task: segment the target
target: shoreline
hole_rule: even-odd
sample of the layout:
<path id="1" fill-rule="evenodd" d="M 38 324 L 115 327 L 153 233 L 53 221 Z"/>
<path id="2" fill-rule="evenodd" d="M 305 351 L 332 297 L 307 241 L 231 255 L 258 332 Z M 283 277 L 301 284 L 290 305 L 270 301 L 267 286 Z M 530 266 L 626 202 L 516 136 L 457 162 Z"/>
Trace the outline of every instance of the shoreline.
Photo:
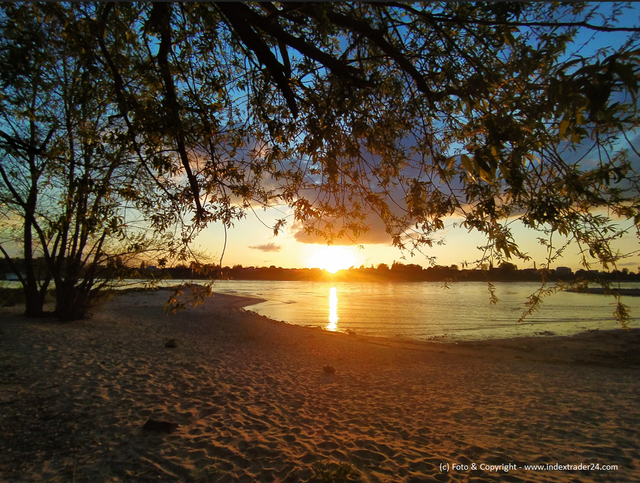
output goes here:
<path id="1" fill-rule="evenodd" d="M 538 330 L 526 329 L 520 334 L 510 334 L 503 337 L 495 335 L 496 330 L 489 332 L 484 332 L 480 328 L 475 336 L 469 336 L 468 330 L 452 329 L 442 335 L 431 335 L 427 332 L 418 338 L 413 339 L 399 333 L 393 336 L 383 335 L 357 330 L 352 330 L 348 327 L 332 330 L 326 329 L 327 323 L 302 324 L 274 318 L 272 320 L 293 326 L 322 330 L 332 333 L 340 333 L 375 342 L 401 346 L 406 345 L 428 345 L 432 343 L 466 346 L 472 346 L 478 343 L 485 344 L 499 344 L 504 341 L 521 340 L 529 344 L 536 339 L 554 339 L 569 338 L 586 334 L 626 333 L 627 331 L 620 326 L 619 322 L 614 320 L 613 316 L 609 316 L 606 323 L 602 323 L 605 327 L 588 328 L 588 326 L 568 328 L 561 322 L 552 323 L 548 322 L 541 324 Z M 260 310 L 252 311 L 252 305 L 258 305 L 265 302 L 269 303 L 274 301 L 262 299 L 256 302 L 244 305 L 248 311 L 260 316 L 271 318 Z M 521 324 L 514 322 L 503 327 L 507 330 L 515 328 L 530 327 L 534 324 L 527 320 Z M 629 332 L 637 332 L 640 327 L 628 327 Z"/>
<path id="2" fill-rule="evenodd" d="M 441 471 L 440 463 L 478 464 L 595 463 L 617 465 L 617 471 L 510 471 L 513 481 L 634 481 L 640 473 L 640 439 L 633 428 L 640 424 L 640 365 L 622 356 L 640 350 L 638 330 L 589 333 L 579 336 L 479 341 L 472 343 L 409 342 L 353 336 L 278 322 L 242 309 L 255 299 L 218 293 L 204 305 L 167 316 L 162 310 L 167 292 L 120 294 L 97 310 L 93 319 L 66 324 L 22 318 L 19 307 L 0 309 L 0 482 L 44 481 L 49 482 L 225 482 L 229 481 L 318 482 L 316 463 L 334 468 L 339 464 L 349 465 L 367 483 L 501 481 L 504 471 Z M 142 430 L 147 419 L 170 421 L 180 426 L 170 435 Z M 176 339 L 177 349 L 163 346 L 168 339 Z M 332 365 L 334 374 L 322 370 Z"/>

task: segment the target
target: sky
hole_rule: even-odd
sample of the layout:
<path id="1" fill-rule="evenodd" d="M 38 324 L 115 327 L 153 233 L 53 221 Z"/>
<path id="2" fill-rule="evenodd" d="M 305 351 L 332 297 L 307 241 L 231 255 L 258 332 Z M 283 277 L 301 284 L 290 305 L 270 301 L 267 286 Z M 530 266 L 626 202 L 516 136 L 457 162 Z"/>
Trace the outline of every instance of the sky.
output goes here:
<path id="1" fill-rule="evenodd" d="M 459 217 L 445 219 L 445 229 L 435 235 L 435 239 L 441 239 L 444 244 L 421 248 L 421 252 L 410 253 L 393 246 L 381 223 L 373 223 L 370 231 L 354 242 L 337 240 L 330 247 L 314 238 L 303 236 L 300 226 L 294 222 L 292 210 L 284 205 L 263 211 L 248 212 L 246 218 L 237 222 L 225 232 L 221 224 L 213 224 L 205 229 L 195 240 L 195 251 L 207 253 L 211 262 L 229 266 L 240 264 L 244 266 L 272 266 L 291 268 L 325 268 L 331 271 L 363 266 L 391 265 L 394 261 L 417 264 L 428 267 L 430 263 L 447 266 L 454 264 L 462 268 L 467 264 L 472 268 L 475 262 L 482 257 L 482 248 L 487 242 L 483 235 L 457 226 L 462 221 Z M 534 267 L 534 263 L 539 267 L 546 263 L 547 251 L 538 241 L 541 234 L 528 229 L 518 223 L 512 223 L 511 228 L 520 249 L 531 257 L 530 261 L 512 260 L 521 269 Z M 628 34 L 596 33 L 586 31 L 578 37 L 578 44 L 589 40 L 589 47 L 581 49 L 579 54 L 587 56 L 606 43 L 614 48 L 622 43 Z M 616 243 L 613 248 L 632 255 L 617 266 L 639 272 L 638 240 L 632 231 Z M 569 246 L 564 252 L 563 258 L 556 261 L 552 267 L 567 266 L 575 270 L 582 268 L 578 246 Z M 640 24 L 640 4 L 636 4 L 632 12 L 625 16 L 622 25 L 633 26 Z M 274 236 L 272 228 L 277 220 L 285 217 L 287 224 L 278 236 Z M 631 133 L 631 137 L 638 139 L 638 133 Z M 555 239 L 558 245 L 562 245 L 562 240 Z M 606 2 L 601 8 L 609 8 Z"/>
<path id="2" fill-rule="evenodd" d="M 350 267 L 373 266 L 383 263 L 390 265 L 394 262 L 413 263 L 428 267 L 433 256 L 435 264 L 447 266 L 455 264 L 462 268 L 467 263 L 471 265 L 483 255 L 480 248 L 487 243 L 483 235 L 456 226 L 462 219 L 450 218 L 445 220 L 445 229 L 434 237 L 444 240 L 444 244 L 421 248 L 422 253 L 410 253 L 392 246 L 380 223 L 374 223 L 369 232 L 356 241 L 357 245 L 347 241 L 336 241 L 332 247 L 303 236 L 293 218 L 292 211 L 286 205 L 264 211 L 249 212 L 246 218 L 237 222 L 226 233 L 227 242 L 225 247 L 225 233 L 222 225 L 213 225 L 204 230 L 195 243 L 196 247 L 208 253 L 216 263 L 221 261 L 223 266 L 232 266 L 238 264 L 245 266 L 274 266 L 288 268 L 323 268 L 333 271 Z M 516 222 L 510 225 L 520 249 L 531 257 L 530 261 L 512 260 L 520 269 L 538 267 L 546 263 L 547 250 L 537 239 L 543 235 Z M 586 31 L 578 36 L 578 44 L 589 39 L 589 46 L 581 49 L 579 53 L 586 56 L 606 43 L 615 48 L 623 42 L 627 34 L 601 34 Z M 613 248 L 632 255 L 618 263 L 618 269 L 627 268 L 632 271 L 639 271 L 640 259 L 635 252 L 638 248 L 638 238 L 632 232 L 614 244 Z M 563 257 L 553 263 L 552 267 L 567 266 L 575 270 L 582 268 L 579 248 L 572 244 L 563 253 Z M 287 226 L 277 237 L 270 229 L 278 218 L 287 218 Z M 632 14 L 626 15 L 623 24 L 636 25 L 640 8 L 635 6 Z M 563 241 L 556 238 L 555 242 L 560 246 Z M 592 268 L 600 268 L 596 263 Z"/>
<path id="3" fill-rule="evenodd" d="M 376 266 L 382 262 L 390 265 L 394 262 L 419 264 L 426 268 L 430 262 L 429 257 L 436 257 L 435 264 L 447 266 L 454 264 L 463 269 L 465 263 L 472 264 L 482 256 L 482 251 L 477 248 L 487 244 L 483 235 L 453 225 L 461 219 L 449 218 L 445 224 L 445 229 L 440 235 L 444 242 L 442 246 L 422 247 L 422 253 L 411 254 L 392 246 L 390 242 L 366 243 L 367 239 L 377 234 L 371 233 L 361 239 L 361 245 L 340 245 L 338 241 L 331 246 L 320 243 L 305 243 L 296 239 L 297 230 L 290 226 L 276 237 L 264 224 L 272 223 L 285 212 L 286 208 L 259 213 L 260 221 L 252 214 L 228 230 L 226 251 L 224 248 L 224 231 L 221 226 L 209 226 L 197 239 L 195 245 L 208 253 L 217 264 L 223 254 L 222 266 L 232 266 L 238 264 L 245 266 L 274 266 L 286 268 L 324 268 L 331 271 L 363 266 Z M 531 261 L 512 260 L 520 269 L 539 267 L 546 262 L 547 252 L 537 239 L 543 235 L 516 223 L 511 227 L 522 251 L 532 257 Z M 575 246 L 570 246 L 565 251 L 561 260 L 554 263 L 551 267 L 568 266 L 574 270 L 581 269 L 579 249 Z M 638 240 L 632 232 L 613 246 L 626 253 L 638 250 Z M 637 273 L 640 261 L 636 254 L 618 264 L 620 269 L 626 268 Z"/>

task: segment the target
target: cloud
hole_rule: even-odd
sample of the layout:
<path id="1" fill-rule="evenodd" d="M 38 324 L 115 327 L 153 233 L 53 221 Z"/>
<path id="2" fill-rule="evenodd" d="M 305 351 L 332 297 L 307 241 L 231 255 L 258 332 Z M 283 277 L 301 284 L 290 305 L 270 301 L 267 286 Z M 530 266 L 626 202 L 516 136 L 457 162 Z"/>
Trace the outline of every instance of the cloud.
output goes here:
<path id="1" fill-rule="evenodd" d="M 618 264 L 619 267 L 634 268 L 638 267 L 638 262 L 636 261 L 631 261 L 627 262 L 619 263 Z"/>
<path id="2" fill-rule="evenodd" d="M 367 221 L 370 230 L 361 234 L 358 238 L 348 237 L 333 240 L 333 245 L 340 246 L 349 246 L 369 244 L 380 244 L 391 245 L 391 237 L 386 231 L 384 223 L 378 217 L 370 217 Z M 319 235 L 305 233 L 304 227 L 302 223 L 294 223 L 291 227 L 292 236 L 297 242 L 311 244 L 326 244 L 327 240 L 323 237 Z"/>
<path id="3" fill-rule="evenodd" d="M 262 245 L 250 246 L 248 248 L 262 251 L 263 252 L 278 252 L 282 249 L 282 245 L 276 245 L 273 243 L 270 243 Z"/>

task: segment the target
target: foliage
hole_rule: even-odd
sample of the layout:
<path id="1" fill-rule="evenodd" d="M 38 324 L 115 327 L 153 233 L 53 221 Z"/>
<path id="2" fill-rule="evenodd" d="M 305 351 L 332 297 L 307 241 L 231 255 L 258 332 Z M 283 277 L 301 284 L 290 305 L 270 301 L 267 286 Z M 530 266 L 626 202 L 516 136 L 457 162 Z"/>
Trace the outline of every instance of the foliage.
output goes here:
<path id="1" fill-rule="evenodd" d="M 630 330 L 629 325 L 630 321 L 632 320 L 629 308 L 628 306 L 622 303 L 620 294 L 615 294 L 616 300 L 615 309 L 613 315 L 620 323 L 623 329 L 626 331 Z"/>
<path id="2" fill-rule="evenodd" d="M 201 285 L 190 283 L 183 285 L 176 286 L 173 290 L 169 298 L 166 302 L 164 307 L 165 313 L 176 313 L 184 309 L 189 305 L 196 307 L 199 305 L 204 304 L 204 299 L 213 295 L 212 288 L 212 282 Z"/>
<path id="3" fill-rule="evenodd" d="M 528 260 L 511 231 L 515 221 L 540 232 L 549 254 L 543 269 L 548 269 L 570 242 L 578 246 L 586 269 L 594 262 L 613 268 L 623 255 L 612 249 L 612 242 L 640 225 L 637 166 L 638 80 L 640 69 L 639 28 L 616 27 L 625 10 L 622 6 L 550 3 L 239 3 L 185 3 L 107 3 L 4 6 L 4 17 L 22 12 L 13 31 L 5 21 L 4 46 L 32 31 L 36 41 L 5 50 L 3 82 L 15 87 L 3 100 L 3 130 L 15 120 L 22 119 L 24 135 L 3 153 L 30 167 L 27 186 L 45 186 L 68 192 L 66 213 L 81 189 L 59 180 L 71 179 L 61 155 L 75 151 L 62 141 L 77 138 L 80 146 L 102 145 L 103 169 L 113 166 L 115 178 L 108 180 L 113 198 L 133 203 L 156 233 L 175 233 L 182 247 L 172 251 L 186 258 L 197 232 L 212 222 L 228 227 L 254 209 L 284 203 L 307 232 L 331 242 L 365 233 L 374 215 L 381 219 L 394 246 L 412 251 L 433 245 L 449 216 L 460 217 L 462 227 L 484 233 L 488 241 L 479 264 L 498 265 L 512 259 Z M 623 33 L 629 36 L 619 47 L 594 49 L 582 40 L 584 33 Z M 112 240 L 122 223 L 117 210 L 104 196 L 98 204 L 107 212 L 88 218 L 94 223 L 116 220 L 106 239 Z M 33 221 L 30 205 L 22 204 L 25 248 Z M 41 45 L 42 52 L 20 53 L 25 45 Z M 60 72 L 61 58 L 78 72 Z M 272 226 L 276 234 L 286 227 L 285 217 Z M 64 103 L 64 99 L 82 94 L 82 102 Z M 38 135 L 26 138 L 29 121 Z M 24 65 L 33 70 L 28 79 L 20 73 Z M 50 104 L 41 97 L 56 94 L 58 101 Z M 58 94 L 53 85 L 77 90 Z M 34 155 L 41 147 L 51 155 Z"/>
<path id="4" fill-rule="evenodd" d="M 544 298 L 556 293 L 564 288 L 563 283 L 557 283 L 553 285 L 548 285 L 547 280 L 543 278 L 540 288 L 530 295 L 526 303 L 525 302 L 526 309 L 518 320 L 518 324 L 522 322 L 530 315 L 539 310 Z"/>
<path id="5" fill-rule="evenodd" d="M 623 234 L 612 219 L 639 220 L 636 173 L 620 140 L 638 126 L 637 99 L 639 56 L 636 33 L 618 50 L 601 49 L 586 57 L 573 42 L 582 30 L 615 31 L 614 21 L 622 12 L 617 6 L 602 24 L 588 24 L 600 12 L 593 6 L 550 4 L 400 4 L 316 3 L 283 5 L 252 3 L 240 4 L 187 4 L 96 5 L 101 53 L 132 138 L 138 136 L 164 189 L 184 207 L 191 202 L 194 226 L 219 221 L 229 225 L 255 205 L 288 204 L 305 229 L 330 241 L 366 232 L 371 212 L 381 217 L 395 246 L 410 249 L 432 244 L 447 215 L 463 217 L 462 226 L 484 232 L 489 240 L 484 258 L 498 263 L 514 257 L 526 260 L 509 228 L 516 219 L 550 237 L 557 233 L 579 244 L 586 265 L 596 259 L 606 268 L 617 261 L 609 242 Z M 284 218 L 273 227 L 276 233 L 284 227 Z M 162 214 L 175 222 L 176 211 Z"/>

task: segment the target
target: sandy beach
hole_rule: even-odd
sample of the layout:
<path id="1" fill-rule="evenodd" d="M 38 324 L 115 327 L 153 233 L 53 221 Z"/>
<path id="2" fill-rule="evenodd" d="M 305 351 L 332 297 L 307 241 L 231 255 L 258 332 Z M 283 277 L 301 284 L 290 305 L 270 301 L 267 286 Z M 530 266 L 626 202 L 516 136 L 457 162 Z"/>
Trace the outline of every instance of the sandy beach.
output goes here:
<path id="1" fill-rule="evenodd" d="M 400 342 L 333 333 L 276 322 L 243 310 L 250 299 L 217 294 L 204 305 L 167 316 L 162 310 L 168 291 L 127 293 L 112 299 L 88 320 L 64 324 L 49 320 L 25 320 L 20 306 L 0 309 L 0 482 L 294 482 L 338 481 L 339 468 L 351 473 L 347 481 L 380 482 L 640 482 L 640 331 L 593 332 L 565 338 L 547 337 L 448 344 Z M 142 430 L 149 418 L 178 424 L 172 433 Z M 524 465 L 549 465 L 553 468 L 526 469 Z M 173 338 L 177 348 L 164 347 Z"/>

